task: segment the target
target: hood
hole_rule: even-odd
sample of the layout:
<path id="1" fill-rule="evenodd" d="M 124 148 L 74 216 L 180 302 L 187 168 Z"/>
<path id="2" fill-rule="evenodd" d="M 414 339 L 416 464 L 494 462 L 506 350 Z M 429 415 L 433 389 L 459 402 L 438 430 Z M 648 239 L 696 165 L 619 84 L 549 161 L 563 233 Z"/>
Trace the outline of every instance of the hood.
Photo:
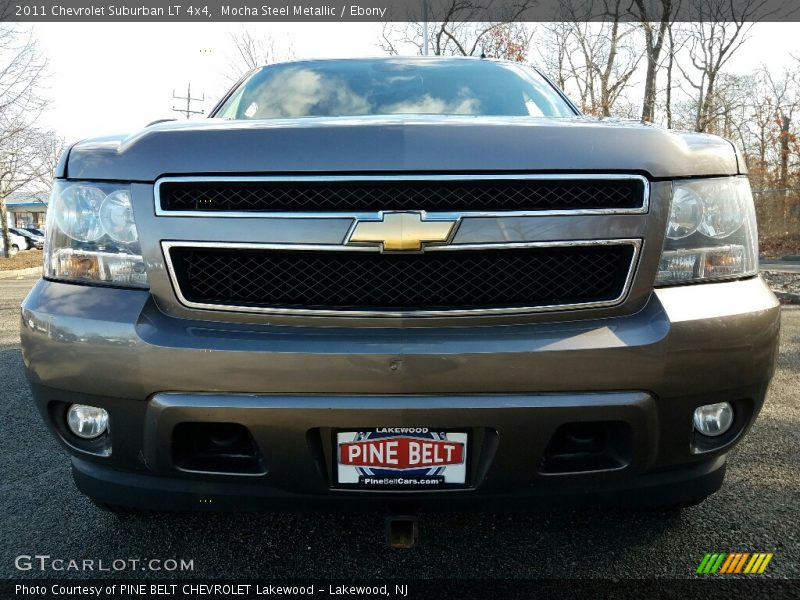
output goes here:
<path id="1" fill-rule="evenodd" d="M 636 172 L 659 178 L 737 174 L 739 168 L 733 144 L 719 137 L 702 134 L 674 132 L 643 123 L 574 118 L 413 117 L 356 117 L 281 119 L 258 121 L 235 121 L 217 120 L 159 123 L 130 136 L 113 136 L 82 141 L 72 147 L 57 176 L 77 179 L 124 180 L 150 182 L 164 175 L 326 172 L 483 172 L 512 171 L 541 172 Z"/>

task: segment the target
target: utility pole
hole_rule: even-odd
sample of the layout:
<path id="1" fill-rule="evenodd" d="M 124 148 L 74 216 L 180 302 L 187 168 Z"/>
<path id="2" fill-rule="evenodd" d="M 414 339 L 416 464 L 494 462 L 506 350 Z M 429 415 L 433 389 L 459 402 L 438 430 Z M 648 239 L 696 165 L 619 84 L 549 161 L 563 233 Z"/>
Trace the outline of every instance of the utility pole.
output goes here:
<path id="1" fill-rule="evenodd" d="M 187 95 L 184 97 L 176 96 L 173 89 L 173 100 L 186 100 L 186 108 L 177 108 L 173 106 L 172 110 L 179 113 L 184 114 L 185 118 L 189 119 L 191 115 L 198 114 L 204 114 L 204 110 L 191 110 L 191 102 L 204 102 L 204 94 L 199 98 L 191 96 L 191 83 L 189 83 L 187 89 Z"/>

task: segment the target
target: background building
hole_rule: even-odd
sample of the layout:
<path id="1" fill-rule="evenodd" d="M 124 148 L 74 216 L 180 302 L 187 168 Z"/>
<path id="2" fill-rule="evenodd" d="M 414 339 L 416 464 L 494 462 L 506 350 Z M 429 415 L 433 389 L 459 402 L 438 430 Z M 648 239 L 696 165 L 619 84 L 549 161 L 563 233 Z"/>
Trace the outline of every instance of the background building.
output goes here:
<path id="1" fill-rule="evenodd" d="M 48 193 L 41 193 L 15 192 L 10 195 L 6 202 L 8 221 L 8 226 L 20 228 L 32 227 L 42 229 L 44 228 L 47 205 Z"/>

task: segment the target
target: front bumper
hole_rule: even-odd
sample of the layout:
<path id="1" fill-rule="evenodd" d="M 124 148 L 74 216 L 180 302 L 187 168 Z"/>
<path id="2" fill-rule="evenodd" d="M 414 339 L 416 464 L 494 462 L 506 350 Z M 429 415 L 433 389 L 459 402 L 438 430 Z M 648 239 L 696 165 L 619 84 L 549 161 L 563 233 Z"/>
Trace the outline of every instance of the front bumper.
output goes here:
<path id="1" fill-rule="evenodd" d="M 447 493 L 449 506 L 487 501 L 565 500 L 665 503 L 688 501 L 711 493 L 721 485 L 726 454 L 751 424 L 761 407 L 776 359 L 780 314 L 778 302 L 759 279 L 656 290 L 642 311 L 617 318 L 510 326 L 449 328 L 381 328 L 296 327 L 191 321 L 164 316 L 147 292 L 81 286 L 40 281 L 22 305 L 23 356 L 36 401 L 49 426 L 71 454 L 78 487 L 99 501 L 157 508 L 258 508 L 286 501 L 294 508 L 301 501 L 350 506 L 353 500 L 435 502 Z M 472 436 L 467 488 L 424 492 L 345 491 L 334 488 L 331 430 L 381 426 L 443 427 L 470 430 Z M 172 454 L 172 431 L 179 422 L 238 422 L 249 429 L 265 468 L 258 474 L 200 473 L 179 469 Z M 630 434 L 628 451 L 620 467 L 579 472 L 543 473 L 540 465 L 555 431 L 566 422 L 620 422 Z M 736 430 L 714 450 L 700 452 L 694 444 L 690 418 L 696 405 L 732 400 L 737 408 Z M 110 412 L 111 430 L 105 445 L 84 446 L 64 429 L 61 409 L 74 401 L 104 407 Z"/>

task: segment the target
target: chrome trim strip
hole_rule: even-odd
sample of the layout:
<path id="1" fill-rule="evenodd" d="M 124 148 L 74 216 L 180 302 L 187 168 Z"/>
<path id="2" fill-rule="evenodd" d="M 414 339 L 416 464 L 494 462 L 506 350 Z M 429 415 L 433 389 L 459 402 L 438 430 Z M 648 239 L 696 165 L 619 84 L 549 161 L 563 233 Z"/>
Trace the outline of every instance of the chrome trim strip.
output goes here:
<path id="1" fill-rule="evenodd" d="M 649 181 L 645 176 L 628 174 L 483 174 L 443 174 L 433 175 L 429 174 L 411 175 L 407 174 L 387 175 L 351 175 L 235 176 L 207 176 L 163 177 L 156 180 L 154 190 L 155 216 L 164 217 L 241 218 L 352 218 L 374 220 L 378 218 L 379 211 L 321 212 L 317 211 L 301 212 L 194 211 L 171 211 L 162 209 L 160 199 L 160 184 L 170 182 L 246 182 L 332 182 L 407 181 L 532 180 L 640 180 L 643 184 L 644 197 L 641 207 L 634 208 L 521 211 L 444 211 L 428 212 L 430 216 L 437 215 L 444 217 L 491 217 L 597 215 L 632 214 L 643 214 L 649 211 L 650 189 Z"/>
<path id="2" fill-rule="evenodd" d="M 291 316 L 403 318 L 498 315 L 519 314 L 608 307 L 620 304 L 626 299 L 631 287 L 643 243 L 641 239 L 625 239 L 485 244 L 456 244 L 426 247 L 425 252 L 527 248 L 596 246 L 601 245 L 633 245 L 633 254 L 623 287 L 619 296 L 609 301 L 566 304 L 529 307 L 479 309 L 445 310 L 394 311 L 333 309 L 323 310 L 240 306 L 192 302 L 182 294 L 171 257 L 171 248 L 201 248 L 317 251 L 380 252 L 380 247 L 360 246 L 348 246 L 329 244 L 274 244 L 219 242 L 163 241 L 161 245 L 174 293 L 182 305 L 192 309 Z"/>

